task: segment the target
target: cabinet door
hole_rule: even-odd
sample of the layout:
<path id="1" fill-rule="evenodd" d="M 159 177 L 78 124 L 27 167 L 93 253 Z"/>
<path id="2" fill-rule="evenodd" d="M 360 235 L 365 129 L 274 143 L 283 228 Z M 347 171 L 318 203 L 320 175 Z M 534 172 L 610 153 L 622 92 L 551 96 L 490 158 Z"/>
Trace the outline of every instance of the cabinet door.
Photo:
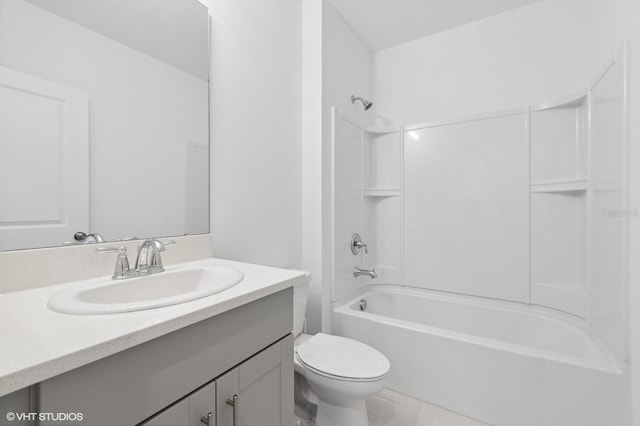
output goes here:
<path id="1" fill-rule="evenodd" d="M 217 426 L 277 426 L 293 424 L 293 339 L 291 335 L 255 355 L 217 379 Z M 234 408 L 237 415 L 234 424 Z M 232 406 L 235 398 L 236 407 Z"/>
<path id="2" fill-rule="evenodd" d="M 140 426 L 187 426 L 187 423 L 189 415 L 189 403 L 188 399 L 183 399 L 182 401 L 164 410 L 153 417 L 149 420 L 139 425 Z"/>
<path id="3" fill-rule="evenodd" d="M 31 424 L 27 418 L 20 418 L 18 417 L 36 410 L 30 410 L 30 392 L 28 387 L 4 396 L 0 398 L 0 426 L 28 426 Z"/>
<path id="4" fill-rule="evenodd" d="M 210 383 L 194 393 L 189 398 L 189 413 L 188 426 L 216 426 L 216 382 L 212 382 Z"/>
<path id="5" fill-rule="evenodd" d="M 210 426 L 215 426 L 215 416 L 216 386 L 215 382 L 212 382 L 181 400 L 177 403 L 157 414 L 147 421 L 140 424 L 139 426 L 203 426 L 207 424 Z"/>

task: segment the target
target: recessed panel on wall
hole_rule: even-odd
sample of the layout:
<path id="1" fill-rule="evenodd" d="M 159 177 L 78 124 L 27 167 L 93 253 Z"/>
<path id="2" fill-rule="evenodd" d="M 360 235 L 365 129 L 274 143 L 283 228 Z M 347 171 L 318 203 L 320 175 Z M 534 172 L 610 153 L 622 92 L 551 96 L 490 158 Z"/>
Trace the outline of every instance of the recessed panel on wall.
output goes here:
<path id="1" fill-rule="evenodd" d="M 377 279 L 363 278 L 363 285 L 392 284 L 400 285 L 401 280 L 400 276 L 401 252 L 401 199 L 399 195 L 375 195 L 365 190 L 363 222 L 366 235 L 370 236 L 368 254 L 363 254 L 363 262 L 368 266 L 376 267 Z"/>
<path id="2" fill-rule="evenodd" d="M 531 113 L 530 131 L 531 135 L 531 183 L 539 184 L 583 180 L 585 175 L 584 164 L 585 150 L 584 143 L 584 124 L 586 113 L 586 95 L 582 93 L 570 102 L 559 106 L 536 110 Z"/>
<path id="3" fill-rule="evenodd" d="M 585 190 L 558 192 L 531 192 L 531 303 L 562 310 L 584 318 L 587 314 L 587 296 L 585 283 L 586 235 L 586 203 Z"/>
<path id="4" fill-rule="evenodd" d="M 64 135 L 63 104 L 58 100 L 8 87 L 0 87 L 0 174 L 0 198 L 2 205 L 0 212 L 0 222 L 6 223 L 60 222 L 63 218 L 62 193 L 62 184 Z"/>
<path id="5" fill-rule="evenodd" d="M 0 68 L 0 250 L 61 245 L 66 241 L 73 241 L 73 234 L 78 231 L 89 231 L 88 174 L 88 101 L 85 93 L 5 68 Z"/>
<path id="6" fill-rule="evenodd" d="M 406 285 L 517 301 L 528 301 L 528 165 L 525 113 L 511 113 L 428 127 L 414 127 L 406 129 L 404 140 L 404 280 Z"/>

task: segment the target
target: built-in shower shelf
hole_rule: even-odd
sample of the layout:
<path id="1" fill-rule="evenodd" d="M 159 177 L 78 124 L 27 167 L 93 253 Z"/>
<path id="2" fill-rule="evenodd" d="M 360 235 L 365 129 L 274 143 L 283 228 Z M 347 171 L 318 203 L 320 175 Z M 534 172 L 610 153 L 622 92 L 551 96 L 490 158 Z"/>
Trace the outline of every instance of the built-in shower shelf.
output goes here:
<path id="1" fill-rule="evenodd" d="M 369 126 L 371 127 L 367 127 L 363 130 L 371 134 L 381 134 L 396 133 L 400 132 L 401 128 L 399 127 L 379 127 Z"/>
<path id="2" fill-rule="evenodd" d="M 587 100 L 587 90 L 583 90 L 579 92 L 572 95 L 557 99 L 556 100 L 536 105 L 532 105 L 530 108 L 532 112 L 551 109 L 571 108 L 575 108 L 579 107 L 584 104 Z"/>
<path id="3" fill-rule="evenodd" d="M 587 181 L 582 179 L 578 180 L 571 180 L 555 181 L 540 183 L 532 183 L 530 186 L 530 192 L 535 193 L 548 193 L 571 192 L 577 192 L 586 191 L 587 187 Z"/>
<path id="4" fill-rule="evenodd" d="M 400 188 L 365 188 L 363 192 L 364 196 L 371 197 L 396 197 L 400 196 Z"/>

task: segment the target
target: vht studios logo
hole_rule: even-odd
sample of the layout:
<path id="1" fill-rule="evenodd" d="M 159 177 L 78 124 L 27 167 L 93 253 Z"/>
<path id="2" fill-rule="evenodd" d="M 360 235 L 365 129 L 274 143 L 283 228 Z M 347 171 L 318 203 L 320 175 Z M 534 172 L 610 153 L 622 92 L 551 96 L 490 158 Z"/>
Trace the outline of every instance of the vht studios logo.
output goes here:
<path id="1" fill-rule="evenodd" d="M 49 421 L 53 422 L 60 421 L 69 421 L 73 422 L 76 421 L 80 422 L 83 421 L 83 413 L 62 413 L 40 412 L 31 412 L 27 413 L 17 412 L 7 412 L 5 417 L 9 421 Z"/>

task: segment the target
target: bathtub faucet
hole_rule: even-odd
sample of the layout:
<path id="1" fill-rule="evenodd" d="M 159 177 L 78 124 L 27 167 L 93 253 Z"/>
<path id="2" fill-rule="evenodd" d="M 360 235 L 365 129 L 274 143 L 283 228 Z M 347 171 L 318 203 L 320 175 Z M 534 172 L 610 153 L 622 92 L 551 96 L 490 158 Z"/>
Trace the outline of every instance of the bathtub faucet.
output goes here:
<path id="1" fill-rule="evenodd" d="M 372 279 L 378 278 L 374 268 L 368 269 L 362 269 L 356 266 L 355 268 L 354 266 L 353 274 L 356 278 L 362 275 L 366 275 Z"/>

